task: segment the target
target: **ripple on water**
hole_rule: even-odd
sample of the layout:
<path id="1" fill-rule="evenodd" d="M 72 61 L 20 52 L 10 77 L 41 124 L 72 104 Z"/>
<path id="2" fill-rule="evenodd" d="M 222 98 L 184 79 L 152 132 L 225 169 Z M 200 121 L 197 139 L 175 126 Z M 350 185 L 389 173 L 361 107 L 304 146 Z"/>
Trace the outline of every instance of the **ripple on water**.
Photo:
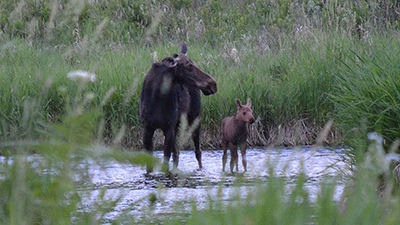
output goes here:
<path id="1" fill-rule="evenodd" d="M 97 199 L 101 190 L 106 189 L 106 197 L 112 199 L 119 195 L 121 199 L 112 213 L 107 214 L 107 218 L 111 220 L 121 213 L 127 210 L 138 218 L 144 216 L 145 209 L 151 209 L 153 214 L 163 214 L 174 213 L 178 205 L 181 212 L 190 212 L 193 201 L 199 209 L 205 208 L 209 200 L 218 197 L 225 201 L 230 201 L 233 193 L 239 193 L 243 197 L 254 190 L 256 181 L 262 182 L 266 181 L 269 175 L 268 166 L 274 166 L 275 176 L 283 177 L 288 186 L 294 186 L 299 174 L 304 171 L 306 178 L 305 187 L 310 191 L 310 200 L 315 201 L 319 190 L 321 181 L 326 177 L 333 177 L 339 175 L 339 170 L 347 170 L 344 160 L 345 156 L 345 150 L 339 149 L 334 150 L 306 148 L 292 148 L 274 149 L 256 148 L 247 150 L 248 171 L 244 174 L 239 153 L 239 166 L 240 172 L 234 175 L 222 172 L 222 150 L 213 150 L 203 151 L 203 170 L 199 170 L 194 151 L 181 151 L 178 174 L 174 176 L 168 176 L 160 172 L 156 172 L 149 176 L 145 175 L 145 168 L 110 161 L 105 163 L 105 166 L 101 166 L 89 160 L 89 172 L 91 175 L 93 185 L 89 190 L 87 186 L 81 191 L 90 194 L 84 200 L 89 205 Z M 343 183 L 339 179 L 335 198 L 339 199 L 343 188 Z M 149 195 L 155 195 L 156 202 L 154 204 L 147 200 Z M 163 155 L 162 151 L 155 151 L 154 155 L 161 159 Z M 242 182 L 240 186 L 233 185 L 239 178 Z M 229 156 L 227 166 L 229 171 Z M 222 196 L 217 195 L 222 191 Z"/>

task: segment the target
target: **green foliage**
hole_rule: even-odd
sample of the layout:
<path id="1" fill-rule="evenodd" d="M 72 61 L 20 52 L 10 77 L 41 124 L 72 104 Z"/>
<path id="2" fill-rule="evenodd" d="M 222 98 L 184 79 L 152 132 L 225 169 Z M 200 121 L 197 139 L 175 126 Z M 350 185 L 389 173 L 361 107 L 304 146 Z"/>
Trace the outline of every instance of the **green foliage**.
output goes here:
<path id="1" fill-rule="evenodd" d="M 86 96 L 84 84 L 77 83 L 78 88 L 74 99 L 68 100 L 67 109 L 59 123 L 50 123 L 42 121 L 35 125 L 35 129 L 42 134 L 39 140 L 32 142 L 28 138 L 12 142 L 1 142 L 0 149 L 3 156 L 0 168 L 2 178 L 0 182 L 1 199 L 0 208 L 0 222 L 6 224 L 100 224 L 106 212 L 110 212 L 120 199 L 112 200 L 104 200 L 104 190 L 99 200 L 95 201 L 95 210 L 85 213 L 83 206 L 83 194 L 78 191 L 81 183 L 90 183 L 90 178 L 87 167 L 82 167 L 82 163 L 87 163 L 88 158 L 99 164 L 107 163 L 111 159 L 120 162 L 141 165 L 149 164 L 154 166 L 157 162 L 153 157 L 143 153 L 131 152 L 100 145 L 94 141 L 95 132 L 98 131 L 99 119 L 101 115 L 97 109 L 90 109 L 86 105 L 90 99 L 80 97 Z M 36 111 L 28 107 L 28 111 L 24 111 L 24 118 L 35 118 Z M 40 102 L 40 95 L 36 101 Z M 32 151 L 38 154 L 31 155 Z"/>
<path id="2" fill-rule="evenodd" d="M 198 43 L 189 44 L 189 55 L 197 65 L 217 80 L 219 90 L 217 94 L 203 98 L 202 111 L 202 124 L 205 129 L 211 131 L 218 131 L 221 119 L 235 112 L 234 98 L 238 98 L 243 101 L 249 97 L 253 100 L 254 113 L 264 125 L 275 127 L 305 119 L 309 126 L 322 127 L 328 119 L 335 118 L 335 129 L 340 129 L 345 140 L 355 140 L 373 130 L 380 131 L 389 142 L 393 141 L 399 136 L 397 94 L 399 85 L 396 80 L 398 69 L 394 56 L 399 55 L 400 50 L 396 45 L 396 39 L 385 38 L 374 36 L 361 41 L 320 33 L 315 33 L 314 39 L 305 39 L 300 35 L 294 39 L 290 36 L 282 36 L 279 52 L 263 50 L 256 44 L 245 43 L 227 44 L 222 47 L 205 47 Z M 80 49 L 72 47 L 62 49 L 42 50 L 30 47 L 23 42 L 17 40 L 3 45 L 4 50 L 0 54 L 2 62 L 0 75 L 1 93 L 1 129 L 3 141 L 27 138 L 38 138 L 42 135 L 35 129 L 43 121 L 62 121 L 68 105 L 76 97 L 77 85 L 65 77 L 70 70 L 81 69 L 95 72 L 98 76 L 96 82 L 87 84 L 84 89 L 95 96 L 90 105 L 84 106 L 100 108 L 100 116 L 105 124 L 104 137 L 112 139 L 123 125 L 129 128 L 127 135 L 130 145 L 139 146 L 140 126 L 139 107 L 141 84 L 153 61 L 152 56 L 155 51 L 160 60 L 179 51 L 178 45 L 161 44 L 148 47 L 137 45 L 111 51 L 101 49 L 94 43 L 85 48 Z M 84 99 L 86 95 L 81 95 L 79 99 Z M 363 121 L 367 121 L 363 130 Z M 349 146 L 358 146 L 349 142 Z M 359 49 L 356 54 L 352 49 Z"/>
<path id="3" fill-rule="evenodd" d="M 375 191 L 379 185 L 380 169 L 371 169 L 370 162 L 363 164 L 364 156 L 379 150 L 379 146 L 368 146 L 367 133 L 378 130 L 389 144 L 400 137 L 400 98 L 398 28 L 399 30 L 398 1 L 382 1 L 378 2 L 341 0 L 337 1 L 270 1 L 254 0 L 221 1 L 209 0 L 150 1 L 108 0 L 104 1 L 2 0 L 0 5 L 0 150 L 5 160 L 0 169 L 0 224 L 99 224 L 105 212 L 111 211 L 117 201 L 97 201 L 96 209 L 88 213 L 82 212 L 82 200 L 77 190 L 76 174 L 90 181 L 86 171 L 77 167 L 82 160 L 90 158 L 99 161 L 109 159 L 140 165 L 157 163 L 152 157 L 100 145 L 105 139 L 114 146 L 120 146 L 126 137 L 129 143 L 138 146 L 140 133 L 139 105 L 141 84 L 152 62 L 177 52 L 179 41 L 188 41 L 190 58 L 218 81 L 218 94 L 202 98 L 202 125 L 205 130 L 217 133 L 222 118 L 235 112 L 234 99 L 252 98 L 255 116 L 260 116 L 263 125 L 276 127 L 298 121 L 306 121 L 307 125 L 321 127 L 331 118 L 335 118 L 335 129 L 341 130 L 342 138 L 350 146 L 360 169 L 356 171 L 354 183 L 346 188 L 345 212 L 333 198 L 335 186 L 329 179 L 323 184 L 316 204 L 310 203 L 305 186 L 306 177 L 302 174 L 292 190 L 287 194 L 284 180 L 271 176 L 266 185 L 261 185 L 257 192 L 238 204 L 225 207 L 221 204 L 202 212 L 194 211 L 188 224 L 385 224 L 399 224 L 399 196 L 384 195 L 383 205 Z M 97 76 L 95 83 L 76 83 L 67 79 L 66 74 L 76 68 L 95 72 Z M 31 157 L 42 157 L 38 162 Z"/>
<path id="4" fill-rule="evenodd" d="M 341 63 L 342 67 L 337 74 L 336 79 L 341 85 L 336 86 L 333 95 L 337 119 L 341 125 L 343 133 L 350 136 L 359 136 L 368 132 L 376 131 L 382 134 L 388 144 L 391 143 L 400 137 L 400 126 L 399 108 L 400 94 L 399 90 L 400 84 L 399 78 L 400 68 L 396 60 L 399 49 L 395 41 L 385 41 L 376 44 L 383 47 L 380 49 L 375 49 L 371 51 L 365 50 L 349 51 Z M 360 136 L 366 137 L 365 134 Z"/>
<path id="5" fill-rule="evenodd" d="M 321 28 L 328 32 L 362 36 L 373 26 L 378 32 L 398 27 L 399 22 L 397 14 L 399 3 L 395 1 L 385 1 L 377 3 L 362 1 L 304 1 L 292 0 L 262 1 L 258 0 L 218 1 L 213 0 L 201 1 L 184 0 L 176 1 L 150 1 L 146 0 L 134 1 L 125 0 L 121 1 L 110 0 L 90 2 L 86 1 L 73 1 L 35 0 L 19 1 L 5 0 L 0 3 L 1 16 L 0 21 L 0 28 L 5 35 L 1 38 L 10 39 L 17 37 L 27 39 L 40 44 L 60 45 L 83 41 L 84 37 L 92 34 L 100 22 L 105 18 L 109 21 L 103 29 L 103 38 L 106 42 L 129 43 L 144 40 L 149 43 L 159 43 L 167 39 L 180 40 L 194 40 L 216 45 L 228 40 L 233 41 L 239 37 L 249 36 L 254 37 L 261 33 L 274 33 L 278 32 L 293 33 L 300 27 Z M 157 28 L 146 34 L 151 24 L 156 24 Z M 144 38 L 144 34 L 151 37 Z"/>

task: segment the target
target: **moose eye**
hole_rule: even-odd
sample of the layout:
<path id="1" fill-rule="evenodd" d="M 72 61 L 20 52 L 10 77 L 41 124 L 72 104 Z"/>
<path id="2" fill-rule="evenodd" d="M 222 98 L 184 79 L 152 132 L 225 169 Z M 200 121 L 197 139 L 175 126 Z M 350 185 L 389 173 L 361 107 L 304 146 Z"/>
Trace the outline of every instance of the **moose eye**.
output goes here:
<path id="1" fill-rule="evenodd" d="M 191 65 L 189 65 L 187 69 L 190 71 L 193 71 L 193 66 Z"/>
<path id="2" fill-rule="evenodd" d="M 244 112 L 243 115 L 246 115 L 246 112 Z"/>

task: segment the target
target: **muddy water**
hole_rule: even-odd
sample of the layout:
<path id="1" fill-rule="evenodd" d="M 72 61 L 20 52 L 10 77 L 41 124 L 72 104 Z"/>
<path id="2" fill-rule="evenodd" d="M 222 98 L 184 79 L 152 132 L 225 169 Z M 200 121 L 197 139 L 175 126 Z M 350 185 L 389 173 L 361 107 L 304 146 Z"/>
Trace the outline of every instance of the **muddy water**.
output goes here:
<path id="1" fill-rule="evenodd" d="M 90 188 L 83 186 L 81 192 L 84 197 L 85 206 L 90 208 L 94 201 L 98 199 L 101 192 L 105 190 L 105 199 L 115 199 L 120 198 L 119 202 L 110 213 L 106 214 L 106 221 L 111 221 L 123 213 L 139 220 L 145 218 L 160 218 L 164 216 L 189 213 L 194 205 L 199 209 L 207 208 L 210 199 L 222 198 L 223 202 L 231 202 L 234 196 L 245 197 L 247 193 L 254 191 L 256 183 L 265 183 L 268 176 L 268 166 L 274 166 L 276 176 L 284 178 L 288 187 L 292 187 L 303 167 L 307 178 L 305 186 L 309 192 L 311 201 L 315 201 L 322 181 L 326 177 L 335 177 L 347 169 L 343 161 L 345 157 L 344 150 L 340 149 L 331 150 L 325 149 L 315 149 L 307 148 L 288 148 L 271 150 L 263 148 L 250 149 L 247 151 L 248 171 L 244 174 L 239 153 L 239 172 L 234 175 L 222 172 L 222 150 L 203 151 L 203 170 L 197 170 L 198 165 L 193 151 L 181 151 L 178 176 L 170 177 L 158 172 L 149 176 L 145 176 L 145 168 L 114 162 L 109 162 L 102 166 L 90 162 L 89 171 L 91 175 L 93 184 Z M 342 180 L 339 178 L 334 198 L 339 199 L 343 189 Z M 162 151 L 155 151 L 154 155 L 162 159 Z M 244 182 L 238 186 L 233 184 L 238 179 Z M 229 156 L 228 158 L 227 168 L 229 171 Z"/>

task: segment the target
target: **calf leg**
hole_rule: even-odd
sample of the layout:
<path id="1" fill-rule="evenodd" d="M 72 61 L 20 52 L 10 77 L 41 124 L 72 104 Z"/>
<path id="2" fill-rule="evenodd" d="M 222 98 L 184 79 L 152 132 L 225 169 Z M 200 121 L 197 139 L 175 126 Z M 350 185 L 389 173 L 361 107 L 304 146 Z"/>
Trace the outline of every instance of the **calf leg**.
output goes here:
<path id="1" fill-rule="evenodd" d="M 245 171 L 247 171 L 247 167 L 246 154 L 246 150 L 247 146 L 246 142 L 242 144 L 241 143 L 240 147 L 242 158 L 242 162 L 244 170 Z"/>
<path id="2" fill-rule="evenodd" d="M 148 154 L 152 155 L 153 153 L 153 137 L 155 129 L 151 127 L 147 126 L 145 126 L 143 134 L 143 144 L 145 149 Z M 153 166 L 151 165 L 147 165 L 146 168 L 147 173 L 149 173 L 153 171 Z"/>
<path id="3" fill-rule="evenodd" d="M 231 144 L 230 146 L 231 152 L 230 168 L 232 173 L 234 172 L 234 168 L 236 163 L 238 159 L 237 146 Z"/>
<path id="4" fill-rule="evenodd" d="M 198 161 L 199 169 L 202 169 L 202 153 L 200 147 L 200 126 L 193 132 L 192 136 L 195 148 L 195 153 L 197 161 Z"/>
<path id="5" fill-rule="evenodd" d="M 225 167 L 227 159 L 227 143 L 223 141 L 222 145 L 223 147 L 223 153 L 222 162 L 223 168 L 223 172 L 225 172 Z"/>

